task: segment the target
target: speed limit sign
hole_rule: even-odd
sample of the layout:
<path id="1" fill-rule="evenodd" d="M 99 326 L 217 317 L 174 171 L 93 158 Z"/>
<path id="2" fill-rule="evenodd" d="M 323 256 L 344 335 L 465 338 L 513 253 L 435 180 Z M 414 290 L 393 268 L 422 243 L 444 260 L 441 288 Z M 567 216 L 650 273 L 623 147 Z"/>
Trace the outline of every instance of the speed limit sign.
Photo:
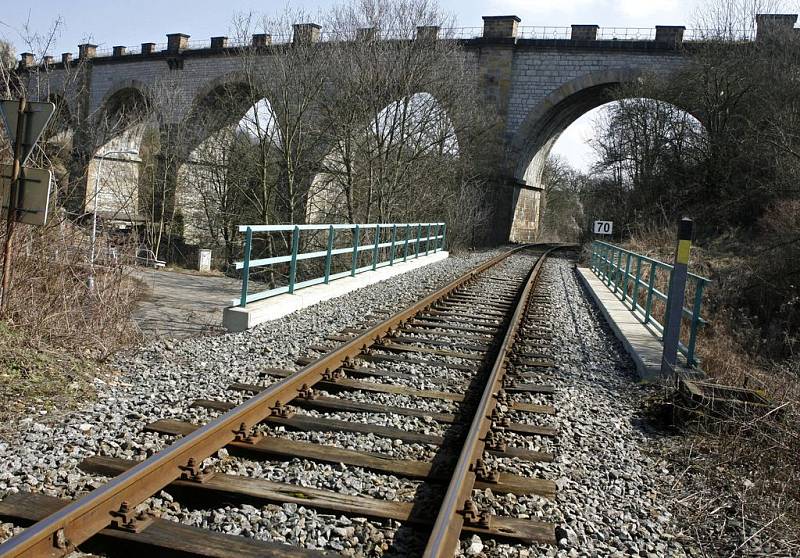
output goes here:
<path id="1" fill-rule="evenodd" d="M 612 234 L 613 230 L 613 222 L 609 221 L 595 221 L 593 225 L 593 230 L 594 234 L 608 235 Z"/>

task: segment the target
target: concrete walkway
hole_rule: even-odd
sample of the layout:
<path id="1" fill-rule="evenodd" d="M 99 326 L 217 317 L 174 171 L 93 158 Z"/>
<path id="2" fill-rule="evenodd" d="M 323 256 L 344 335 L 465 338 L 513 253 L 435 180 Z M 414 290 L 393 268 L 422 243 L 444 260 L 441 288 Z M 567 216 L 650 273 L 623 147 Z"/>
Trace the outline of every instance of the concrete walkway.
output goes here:
<path id="1" fill-rule="evenodd" d="M 636 364 L 637 372 L 640 378 L 647 381 L 658 380 L 660 373 L 660 368 L 663 346 L 659 338 L 628 308 L 620 300 L 589 268 L 577 268 L 578 275 L 599 308 L 615 335 L 622 343 L 628 353 Z"/>
<path id="2" fill-rule="evenodd" d="M 146 335 L 151 338 L 168 337 L 178 338 L 225 331 L 221 328 L 223 308 L 240 294 L 241 284 L 239 280 L 223 276 L 198 275 L 186 272 L 134 269 L 130 275 L 142 282 L 145 287 L 145 294 L 133 314 L 134 319 Z"/>

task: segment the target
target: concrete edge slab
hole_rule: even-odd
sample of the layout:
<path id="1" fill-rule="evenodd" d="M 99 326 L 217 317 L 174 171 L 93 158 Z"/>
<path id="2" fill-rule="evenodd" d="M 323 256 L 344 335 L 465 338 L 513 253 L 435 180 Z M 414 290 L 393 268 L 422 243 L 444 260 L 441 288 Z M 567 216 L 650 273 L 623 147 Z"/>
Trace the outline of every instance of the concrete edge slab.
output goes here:
<path id="1" fill-rule="evenodd" d="M 250 304 L 246 308 L 234 307 L 226 307 L 223 311 L 223 326 L 230 332 L 244 331 L 264 322 L 278 319 L 300 309 L 312 306 L 320 302 L 341 296 L 358 289 L 445 259 L 450 256 L 448 252 L 443 251 L 380 268 L 374 271 L 366 271 L 355 276 L 338 279 L 327 284 L 316 285 L 299 290 L 294 294 L 283 294 Z"/>
<path id="2" fill-rule="evenodd" d="M 577 275 L 601 312 L 614 334 L 620 341 L 634 362 L 639 378 L 644 381 L 657 381 L 660 377 L 660 367 L 663 345 L 657 336 L 639 320 L 605 284 L 588 268 L 576 267 Z"/>

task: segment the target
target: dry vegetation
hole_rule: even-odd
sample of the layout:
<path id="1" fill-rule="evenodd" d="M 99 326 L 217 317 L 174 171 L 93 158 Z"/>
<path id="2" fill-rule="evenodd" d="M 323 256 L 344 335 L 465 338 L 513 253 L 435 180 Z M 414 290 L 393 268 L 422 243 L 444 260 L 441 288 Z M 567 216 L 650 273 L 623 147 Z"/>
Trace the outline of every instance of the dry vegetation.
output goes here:
<path id="1" fill-rule="evenodd" d="M 68 410 L 92 395 L 91 380 L 102 372 L 107 358 L 121 347 L 129 346 L 138 339 L 138 330 L 129 317 L 137 294 L 137 285 L 126 276 L 124 264 L 132 251 L 125 243 L 115 249 L 113 258 L 109 240 L 101 233 L 96 245 L 100 246 L 94 267 L 89 264 L 90 239 L 88 230 L 73 223 L 62 208 L 53 202 L 46 226 L 17 225 L 13 234 L 11 280 L 9 291 L 3 294 L 4 304 L 0 321 L 0 425 L 0 435 L 10 435 L 14 429 L 13 419 L 25 415 L 43 419 L 52 414 Z M 71 186 L 86 177 L 72 176 L 71 181 L 62 174 L 69 165 L 71 143 L 59 142 L 57 125 L 46 130 L 42 143 L 34 150 L 27 166 L 53 169 L 56 179 L 54 201 L 62 200 Z M 16 95 L 19 85 L 11 69 L 14 63 L 13 50 L 0 41 L 0 99 Z M 12 155 L 5 134 L 0 134 L 0 163 L 11 163 Z M 0 247 L 5 245 L 7 230 L 4 218 L 0 223 Z M 29 46 L 34 50 L 37 39 L 33 37 Z M 89 276 L 94 277 L 94 287 L 90 288 Z"/>

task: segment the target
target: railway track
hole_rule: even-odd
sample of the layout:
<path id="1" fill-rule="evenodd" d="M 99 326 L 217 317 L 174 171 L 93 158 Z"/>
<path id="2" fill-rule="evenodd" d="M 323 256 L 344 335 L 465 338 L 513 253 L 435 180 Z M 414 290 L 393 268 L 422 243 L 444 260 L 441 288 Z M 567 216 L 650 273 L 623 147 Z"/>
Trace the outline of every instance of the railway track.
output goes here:
<path id="1" fill-rule="evenodd" d="M 534 292 L 539 272 L 549 251 L 521 247 L 489 261 L 399 313 L 375 318 L 369 325 L 328 337 L 326 344 L 309 347 L 318 354 L 299 359 L 300 370 L 264 369 L 264 384 L 230 384 L 231 400 L 198 400 L 187 402 L 209 421 L 202 425 L 176 420 L 160 420 L 147 425 L 146 431 L 175 437 L 175 442 L 143 462 L 96 456 L 79 464 L 84 471 L 114 478 L 78 500 L 69 501 L 38 494 L 14 493 L 0 503 L 0 518 L 31 527 L 0 546 L 0 556 L 62 556 L 76 549 L 113 555 L 252 556 L 329 556 L 336 552 L 303 548 L 184 525 L 148 514 L 147 499 L 164 490 L 176 498 L 200 507 L 228 502 L 256 504 L 292 504 L 327 512 L 403 525 L 417 534 L 417 554 L 432 557 L 454 556 L 463 537 L 471 534 L 518 543 L 555 543 L 554 525 L 530 519 L 494 515 L 474 497 L 487 489 L 495 494 L 555 496 L 555 483 L 502 470 L 501 460 L 511 458 L 535 463 L 551 461 L 554 455 L 518 441 L 554 438 L 559 432 L 543 423 L 555 410 L 551 405 L 525 402 L 525 394 L 553 394 L 554 388 L 531 380 L 536 371 L 552 366 L 545 349 L 550 339 L 546 298 Z M 425 486 L 410 497 L 389 499 L 353 495 L 233 474 L 225 458 L 228 454 L 251 460 L 307 460 L 409 479 Z M 399 442 L 411 451 L 396 457 L 358 449 L 356 437 L 365 435 Z M 354 436 L 350 447 L 313 443 L 329 432 Z M 402 417 L 408 428 L 373 420 L 380 417 Z M 382 404 L 384 394 L 403 397 L 404 405 Z M 390 539 L 380 549 L 395 553 Z M 419 431 L 420 419 L 428 431 Z"/>

